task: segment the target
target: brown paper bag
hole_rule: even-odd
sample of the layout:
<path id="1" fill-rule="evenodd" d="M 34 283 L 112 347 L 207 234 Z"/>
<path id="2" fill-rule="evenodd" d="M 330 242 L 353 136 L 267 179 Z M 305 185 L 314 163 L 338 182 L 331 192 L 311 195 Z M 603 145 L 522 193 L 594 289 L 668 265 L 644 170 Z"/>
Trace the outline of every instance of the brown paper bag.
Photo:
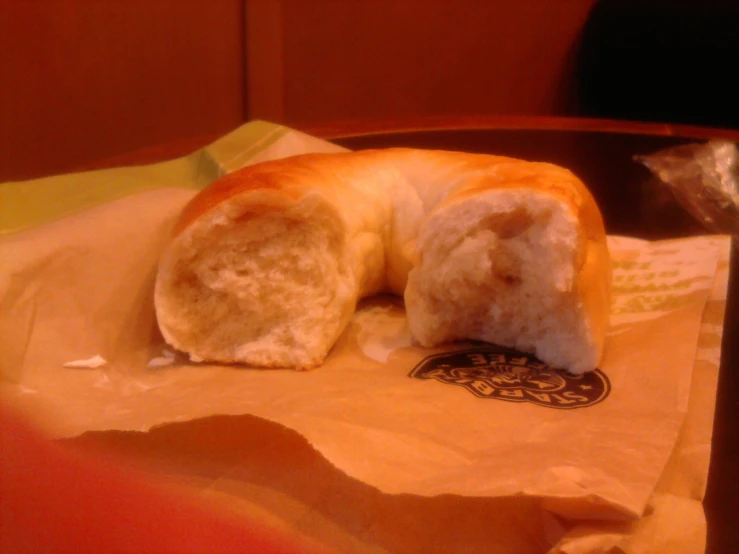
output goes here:
<path id="1" fill-rule="evenodd" d="M 195 190 L 222 173 L 261 159 L 337 147 L 280 127 L 249 124 L 205 150 L 166 164 L 9 184 L 13 195 L 0 196 L 5 235 L 0 241 L 0 342 L 3 398 L 31 412 L 61 438 L 82 435 L 73 441 L 127 454 L 156 471 L 241 510 L 257 510 L 285 526 L 351 552 L 475 551 L 546 552 L 649 551 L 655 544 L 680 545 L 685 552 L 701 550 L 706 530 L 700 503 L 705 486 L 727 272 L 729 239 L 710 237 L 653 243 L 611 236 L 615 290 L 611 330 L 600 370 L 576 378 L 548 367 L 528 355 L 481 343 L 455 344 L 433 349 L 420 348 L 411 341 L 400 299 L 384 296 L 364 301 L 323 367 L 311 372 L 275 371 L 192 363 L 167 348 L 157 330 L 151 298 L 156 261 L 171 221 Z M 6 205 L 28 187 L 47 194 L 85 187 L 107 192 L 79 208 L 68 205 L 39 211 L 30 201 L 30 216 L 6 224 Z"/>

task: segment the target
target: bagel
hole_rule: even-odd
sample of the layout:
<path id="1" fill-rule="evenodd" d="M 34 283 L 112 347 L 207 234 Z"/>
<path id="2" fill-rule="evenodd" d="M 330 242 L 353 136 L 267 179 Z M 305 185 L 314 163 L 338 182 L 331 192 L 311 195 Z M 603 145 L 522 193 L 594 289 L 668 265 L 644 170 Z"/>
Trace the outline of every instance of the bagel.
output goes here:
<path id="1" fill-rule="evenodd" d="M 428 347 L 459 340 L 481 340 L 531 353 L 547 364 L 577 374 L 594 369 L 601 358 L 610 308 L 611 269 L 603 221 L 596 202 L 584 184 L 568 170 L 554 165 L 483 154 L 395 148 L 328 154 L 306 154 L 246 167 L 221 177 L 197 194 L 182 211 L 160 260 L 154 298 L 158 323 L 166 342 L 198 361 L 245 364 L 260 367 L 307 369 L 321 365 L 352 316 L 360 299 L 381 292 L 403 295 L 411 334 L 420 345 Z"/>

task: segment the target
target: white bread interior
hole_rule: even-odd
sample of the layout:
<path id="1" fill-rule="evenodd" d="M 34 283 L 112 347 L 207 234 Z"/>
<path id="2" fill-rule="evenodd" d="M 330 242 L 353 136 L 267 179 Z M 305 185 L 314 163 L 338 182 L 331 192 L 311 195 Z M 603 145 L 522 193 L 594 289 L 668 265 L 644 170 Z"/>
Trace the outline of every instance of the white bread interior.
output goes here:
<path id="1" fill-rule="evenodd" d="M 321 364 L 350 319 L 360 298 L 385 291 L 404 295 L 409 325 L 416 340 L 425 347 L 462 339 L 478 339 L 530 352 L 551 365 L 579 373 L 594 369 L 601 357 L 610 301 L 610 265 L 601 215 L 586 188 L 567 169 L 492 156 L 405 149 L 379 151 L 301 156 L 253 166 L 228 175 L 205 189 L 185 208 L 160 263 L 155 296 L 158 321 L 166 341 L 198 360 L 242 363 L 259 367 L 311 368 Z"/>

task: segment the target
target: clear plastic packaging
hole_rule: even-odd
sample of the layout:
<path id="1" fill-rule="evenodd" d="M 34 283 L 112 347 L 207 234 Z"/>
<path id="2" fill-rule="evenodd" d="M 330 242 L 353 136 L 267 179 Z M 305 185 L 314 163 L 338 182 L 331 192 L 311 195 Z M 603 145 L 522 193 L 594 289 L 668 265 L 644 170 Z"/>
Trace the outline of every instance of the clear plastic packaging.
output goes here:
<path id="1" fill-rule="evenodd" d="M 708 232 L 718 234 L 728 234 L 739 238 L 739 169 L 737 147 L 733 142 L 715 140 L 700 144 L 686 144 L 665 149 L 652 154 L 635 158 L 649 169 L 664 189 L 668 190 L 677 202 Z M 652 193 L 652 198 L 664 200 L 664 196 Z"/>

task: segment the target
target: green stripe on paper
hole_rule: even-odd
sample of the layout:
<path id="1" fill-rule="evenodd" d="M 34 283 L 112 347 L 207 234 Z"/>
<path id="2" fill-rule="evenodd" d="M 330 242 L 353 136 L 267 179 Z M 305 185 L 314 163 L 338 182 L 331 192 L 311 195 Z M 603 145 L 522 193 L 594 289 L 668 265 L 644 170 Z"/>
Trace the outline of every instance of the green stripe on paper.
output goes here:
<path id="1" fill-rule="evenodd" d="M 26 181 L 0 183 L 0 236 L 24 231 L 81 211 L 135 194 L 170 187 L 200 190 L 218 177 L 236 168 L 247 165 L 248 161 L 271 146 L 289 132 L 288 128 L 261 121 L 255 121 L 246 124 L 208 146 L 185 157 L 150 165 L 118 168 L 63 175 Z"/>

